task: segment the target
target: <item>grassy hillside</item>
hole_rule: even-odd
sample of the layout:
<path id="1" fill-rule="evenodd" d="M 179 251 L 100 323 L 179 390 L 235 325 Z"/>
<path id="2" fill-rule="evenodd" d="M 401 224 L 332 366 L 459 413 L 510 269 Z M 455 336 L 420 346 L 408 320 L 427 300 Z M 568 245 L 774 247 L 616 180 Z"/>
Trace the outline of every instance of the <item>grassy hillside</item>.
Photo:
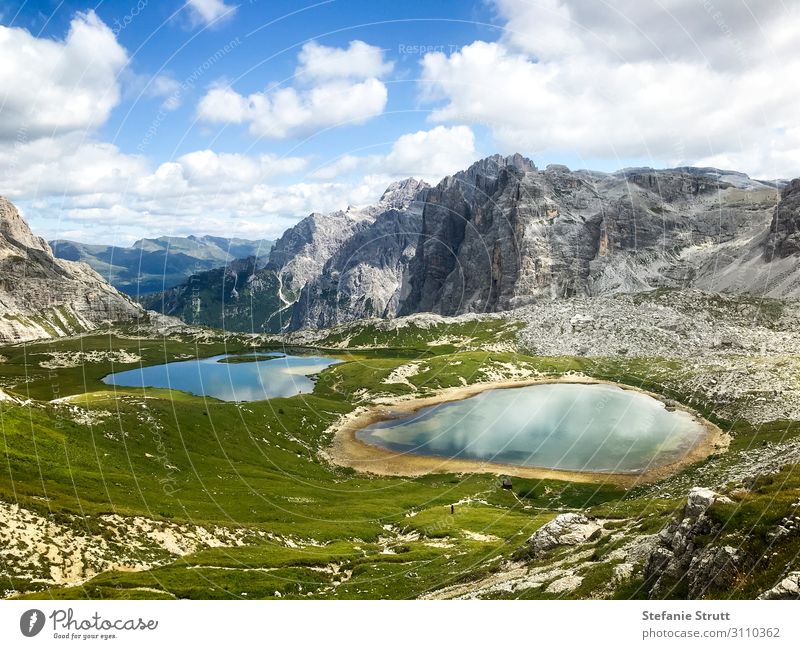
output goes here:
<path id="1" fill-rule="evenodd" d="M 352 333 L 349 341 L 371 349 L 334 350 L 339 334 L 326 338 L 327 352 L 345 361 L 322 372 L 313 394 L 238 405 L 167 390 L 110 388 L 99 380 L 109 372 L 191 356 L 250 351 L 251 341 L 230 336 L 147 338 L 124 331 L 1 349 L 0 382 L 5 398 L 0 401 L 0 514 L 9 520 L 30 522 L 29 537 L 61 549 L 43 552 L 23 538 L 0 552 L 0 583 L 8 595 L 25 597 L 108 598 L 414 597 L 492 580 L 525 555 L 528 536 L 560 512 L 580 510 L 601 520 L 604 534 L 587 545 L 589 557 L 567 549 L 530 566 L 574 561 L 582 584 L 569 595 L 552 590 L 553 575 L 505 597 L 645 597 L 648 589 L 636 573 L 622 579 L 610 578 L 620 560 L 614 552 L 630 540 L 658 531 L 684 504 L 686 491 L 694 482 L 739 466 L 753 449 L 794 439 L 800 431 L 795 422 L 774 422 L 764 427 L 714 416 L 715 404 L 685 386 L 677 360 L 545 358 L 509 351 L 489 351 L 478 347 L 514 348 L 515 324 L 496 319 L 469 323 L 449 331 L 411 327 L 392 334 L 368 328 Z M 555 375 L 577 372 L 645 387 L 695 405 L 736 436 L 731 451 L 689 468 L 663 485 L 651 485 L 626 492 L 610 484 L 514 479 L 512 490 L 503 490 L 494 475 L 432 475 L 413 479 L 366 475 L 329 464 L 320 452 L 331 442 L 331 427 L 341 415 L 380 399 L 429 394 L 446 387 L 482 381 L 513 370 Z M 752 559 L 736 588 L 724 595 L 749 598 L 776 582 L 798 554 L 797 536 L 771 542 L 776 522 L 792 514 L 800 483 L 792 467 L 739 495 L 741 506 L 714 507 L 727 543 L 738 537 Z M 411 362 L 419 366 L 406 382 L 386 382 L 396 369 Z"/>
<path id="2" fill-rule="evenodd" d="M 225 266 L 193 274 L 184 281 L 170 289 L 140 298 L 141 302 L 146 308 L 179 318 L 188 323 L 232 331 L 261 333 L 266 332 L 279 332 L 291 317 L 291 311 L 281 299 L 281 287 L 277 272 L 261 266 L 263 262 L 254 256 L 236 261 Z M 292 296 L 284 295 L 284 299 L 289 300 Z"/>

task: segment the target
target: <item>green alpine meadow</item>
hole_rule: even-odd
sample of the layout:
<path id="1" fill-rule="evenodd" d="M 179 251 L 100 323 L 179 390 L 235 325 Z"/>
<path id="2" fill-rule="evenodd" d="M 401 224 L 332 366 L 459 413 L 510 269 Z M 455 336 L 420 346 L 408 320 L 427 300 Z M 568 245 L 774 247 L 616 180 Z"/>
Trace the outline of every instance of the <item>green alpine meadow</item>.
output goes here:
<path id="1" fill-rule="evenodd" d="M 509 319 L 477 317 L 458 322 L 399 321 L 396 329 L 359 325 L 317 333 L 312 345 L 296 345 L 293 340 L 180 328 L 157 332 L 147 323 L 3 348 L 2 452 L 3 587 L 7 598 L 445 598 L 449 597 L 540 598 L 756 597 L 781 582 L 796 560 L 798 476 L 792 459 L 800 424 L 789 420 L 754 422 L 727 414 L 751 401 L 749 393 L 733 404 L 695 386 L 695 379 L 714 367 L 698 367 L 693 359 L 541 356 L 519 344 L 522 324 Z M 507 476 L 507 468 L 456 473 L 438 472 L 413 477 L 379 475 L 334 464 L 328 454 L 341 421 L 355 411 L 500 379 L 520 381 L 523 376 L 549 381 L 576 375 L 649 391 L 691 407 L 731 436 L 730 446 L 668 476 L 646 483 L 588 472 L 578 480 Z M 101 378 L 121 370 L 225 353 L 245 363 L 270 352 L 323 355 L 341 361 L 319 373 L 312 393 L 252 402 L 229 402 L 167 389 L 109 387 Z M 711 581 L 700 578 L 691 564 L 681 575 L 666 574 L 653 557 L 667 548 L 663 532 L 693 516 L 692 553 L 714 557 L 734 546 L 736 561 L 724 553 L 728 570 Z M 718 305 L 735 314 L 742 306 L 734 299 Z"/>

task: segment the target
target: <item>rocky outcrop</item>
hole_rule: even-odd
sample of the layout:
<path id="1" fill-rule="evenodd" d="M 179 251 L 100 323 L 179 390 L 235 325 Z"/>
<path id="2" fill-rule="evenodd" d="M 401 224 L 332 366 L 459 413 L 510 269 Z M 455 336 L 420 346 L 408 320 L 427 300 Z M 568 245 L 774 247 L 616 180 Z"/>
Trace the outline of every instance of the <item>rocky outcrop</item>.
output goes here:
<path id="1" fill-rule="evenodd" d="M 357 229 L 326 262 L 319 275 L 305 285 L 293 310 L 291 329 L 327 327 L 360 319 L 375 317 L 382 318 L 395 317 L 408 290 L 406 270 L 415 253 L 421 230 L 421 213 L 428 187 L 425 182 L 410 179 L 390 186 L 384 194 L 377 208 L 371 208 L 371 213 L 378 213 L 370 223 Z"/>
<path id="2" fill-rule="evenodd" d="M 791 572 L 777 584 L 772 588 L 759 595 L 757 599 L 762 600 L 793 600 L 800 599 L 800 572 Z"/>
<path id="3" fill-rule="evenodd" d="M 291 329 L 329 327 L 342 323 L 372 317 L 395 317 L 405 289 L 405 270 L 415 251 L 421 220 L 418 213 L 393 209 L 378 216 L 374 222 L 351 237 L 325 265 L 319 276 L 306 284 L 293 311 Z"/>
<path id="4" fill-rule="evenodd" d="M 410 292 L 400 312 L 432 311 L 446 315 L 472 311 L 500 311 L 551 298 L 638 292 L 661 287 L 682 288 L 693 285 L 701 259 L 685 260 L 682 251 L 732 241 L 756 220 L 765 228 L 775 189 L 732 172 L 687 168 L 669 170 L 631 169 L 612 174 L 570 170 L 562 165 L 551 165 L 541 172 L 522 156 L 491 157 L 443 181 L 429 192 L 423 213 L 423 226 L 419 245 L 409 269 Z"/>
<path id="5" fill-rule="evenodd" d="M 537 558 L 557 547 L 567 545 L 572 546 L 594 540 L 600 536 L 602 528 L 600 524 L 579 513 L 570 512 L 561 514 L 537 530 L 528 540 L 528 547 L 532 557 Z"/>
<path id="6" fill-rule="evenodd" d="M 800 253 L 800 177 L 790 182 L 782 191 L 780 203 L 776 206 L 770 227 L 768 236 L 764 244 L 764 258 L 768 261 L 785 258 Z"/>
<path id="7" fill-rule="evenodd" d="M 14 206 L 4 198 L 0 197 L 0 342 L 12 343 L 89 331 L 107 322 L 133 322 L 145 316 L 144 310 L 111 286 L 86 264 L 55 259 L 48 243 L 33 234 Z"/>
<path id="8" fill-rule="evenodd" d="M 420 180 L 408 179 L 390 185 L 376 204 L 359 209 L 353 207 L 326 215 L 314 213 L 287 230 L 275 244 L 266 263 L 255 258 L 229 263 L 224 267 L 194 274 L 176 287 L 162 293 L 143 298 L 143 304 L 160 312 L 183 318 L 189 323 L 238 331 L 275 333 L 289 329 L 314 328 L 371 317 L 393 317 L 404 294 L 405 272 L 419 236 L 421 207 L 428 185 Z"/>
<path id="9" fill-rule="evenodd" d="M 359 209 L 353 207 L 325 215 L 316 213 L 310 215 L 288 230 L 277 240 L 270 254 L 269 267 L 280 275 L 284 288 L 294 302 L 302 289 L 322 276 L 324 268 L 327 284 L 334 278 L 330 276 L 359 265 L 361 260 L 354 262 L 346 251 L 361 252 L 361 258 L 366 257 L 362 248 L 364 244 L 372 243 L 372 250 L 382 254 L 384 250 L 396 249 L 403 244 L 391 235 L 404 239 L 408 237 L 410 225 L 415 236 L 419 231 L 413 231 L 414 223 L 400 223 L 395 230 L 391 231 L 391 223 L 408 210 L 418 211 L 417 205 L 427 186 L 424 182 L 412 178 L 390 185 L 376 204 Z M 377 228 L 373 228 L 378 217 L 388 212 L 393 213 L 395 217 L 384 218 Z M 328 264 L 337 253 L 338 259 Z M 367 285 L 362 292 L 374 287 Z M 301 319 L 298 324 L 306 322 Z"/>
<path id="10" fill-rule="evenodd" d="M 353 207 L 327 214 L 313 213 L 290 228 L 276 241 L 270 253 L 268 266 L 280 275 L 287 293 L 298 294 L 300 290 L 319 276 L 328 261 L 352 238 L 370 227 L 379 215 L 390 210 L 404 210 L 415 200 L 419 192 L 427 186 L 424 182 L 411 178 L 390 185 L 376 204 L 360 209 Z"/>
<path id="11" fill-rule="evenodd" d="M 287 328 L 292 320 L 292 312 L 303 288 L 320 277 L 326 262 L 359 231 L 369 227 L 374 217 L 369 213 L 350 208 L 327 215 L 313 213 L 285 232 L 276 242 L 267 261 L 253 257 L 235 261 L 213 269 L 195 273 L 177 285 L 161 293 L 144 296 L 139 299 L 146 308 L 180 318 L 190 325 L 214 327 L 232 331 L 277 333 Z"/>
<path id="12" fill-rule="evenodd" d="M 681 513 L 664 528 L 659 535 L 658 545 L 654 548 L 648 559 L 645 574 L 652 597 L 668 597 L 686 589 L 689 598 L 700 598 L 709 590 L 729 588 L 737 578 L 741 561 L 738 550 L 730 546 L 719 546 L 714 544 L 714 539 L 719 527 L 707 513 L 709 508 L 718 502 L 732 502 L 726 497 L 720 495 L 709 489 L 695 487 L 690 491 L 687 502 Z"/>
<path id="13" fill-rule="evenodd" d="M 352 208 L 327 214 L 313 213 L 285 232 L 276 242 L 270 254 L 269 266 L 282 277 L 283 285 L 288 295 L 296 295 L 310 281 L 318 277 L 325 264 L 336 251 L 360 229 L 368 227 L 374 218 L 371 213 Z"/>

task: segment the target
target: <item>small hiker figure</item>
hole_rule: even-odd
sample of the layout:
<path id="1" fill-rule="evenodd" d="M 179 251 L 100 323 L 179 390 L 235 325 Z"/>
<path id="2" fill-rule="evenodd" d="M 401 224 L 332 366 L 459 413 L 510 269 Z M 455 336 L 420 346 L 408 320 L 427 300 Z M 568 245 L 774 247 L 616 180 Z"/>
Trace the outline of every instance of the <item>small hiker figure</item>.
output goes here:
<path id="1" fill-rule="evenodd" d="M 452 503 L 450 506 L 450 511 L 451 515 L 454 514 L 454 506 Z"/>

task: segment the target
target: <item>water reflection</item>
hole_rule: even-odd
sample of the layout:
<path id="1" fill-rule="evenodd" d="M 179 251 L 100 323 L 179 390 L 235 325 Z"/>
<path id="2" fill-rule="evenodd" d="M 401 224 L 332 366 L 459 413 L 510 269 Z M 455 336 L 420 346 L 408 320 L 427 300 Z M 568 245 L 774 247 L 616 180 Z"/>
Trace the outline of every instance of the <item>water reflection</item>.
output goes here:
<path id="1" fill-rule="evenodd" d="M 128 387 L 170 388 L 198 395 L 205 395 L 226 401 L 253 401 L 279 397 L 287 397 L 313 391 L 314 383 L 311 376 L 340 361 L 329 358 L 314 356 L 291 356 L 279 353 L 259 354 L 270 358 L 246 362 L 219 362 L 236 356 L 222 355 L 201 359 L 196 359 L 134 369 L 109 375 L 102 380 L 107 384 Z"/>
<path id="2" fill-rule="evenodd" d="M 683 456 L 704 433 L 704 426 L 688 413 L 680 410 L 668 410 L 663 403 L 644 394 L 608 385 L 545 384 L 517 388 L 487 391 L 470 398 L 422 409 L 412 415 L 374 424 L 357 432 L 358 439 L 393 451 L 577 471 L 614 472 L 639 472 L 669 463 Z"/>

